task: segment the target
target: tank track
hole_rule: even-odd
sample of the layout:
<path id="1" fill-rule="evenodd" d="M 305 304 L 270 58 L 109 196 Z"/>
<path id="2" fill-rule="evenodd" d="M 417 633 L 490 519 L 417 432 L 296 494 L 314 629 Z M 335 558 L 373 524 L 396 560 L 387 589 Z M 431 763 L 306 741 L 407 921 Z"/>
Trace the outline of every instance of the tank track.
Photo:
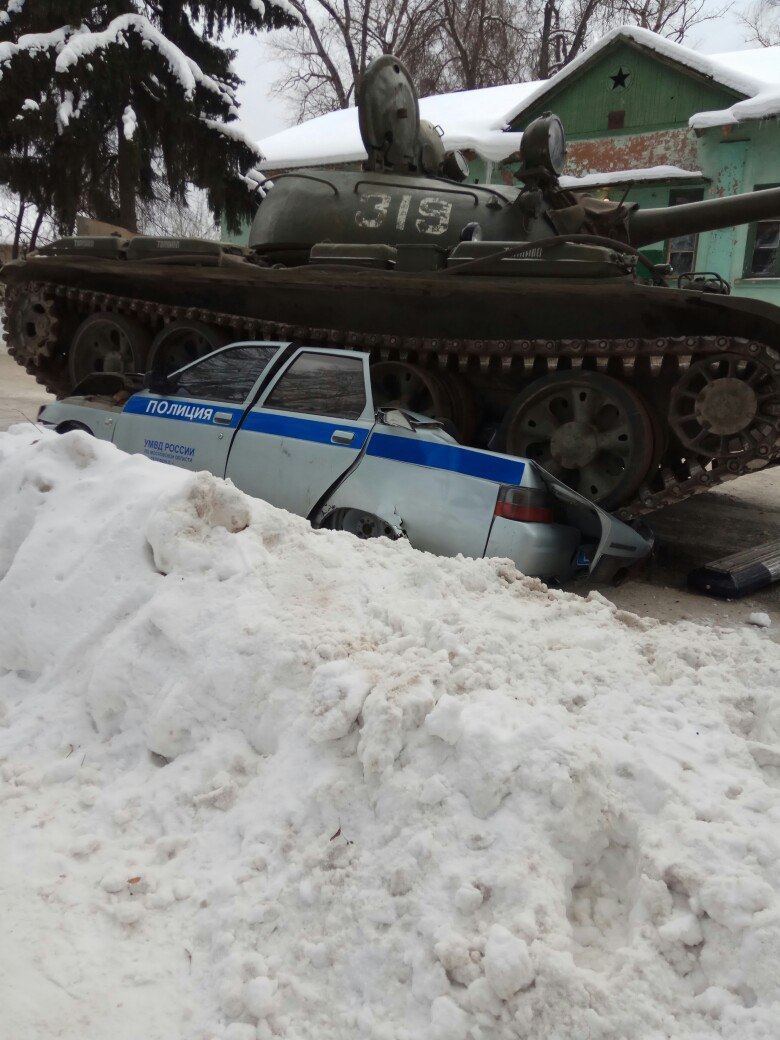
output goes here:
<path id="1" fill-rule="evenodd" d="M 80 317 L 101 309 L 148 321 L 193 320 L 214 325 L 247 338 L 290 339 L 314 345 L 368 348 L 377 360 L 422 361 L 448 371 L 480 372 L 486 375 L 541 375 L 555 367 L 560 358 L 573 368 L 584 359 L 594 359 L 596 368 L 629 377 L 636 371 L 648 376 L 670 362 L 682 372 L 694 357 L 727 352 L 764 361 L 780 377 L 780 353 L 765 344 L 740 338 L 719 336 L 609 339 L 523 340 L 426 339 L 356 331 L 291 325 L 201 308 L 163 305 L 128 297 L 38 282 L 9 287 L 6 298 L 5 329 L 10 355 L 51 392 L 62 395 L 70 390 L 50 334 L 40 346 L 15 343 L 9 318 L 15 299 L 23 293 L 35 293 L 57 326 L 59 307 L 77 310 Z M 633 519 L 653 512 L 751 472 L 780 463 L 780 415 L 775 422 L 775 436 L 732 458 L 713 461 L 706 470 L 698 460 L 681 458 L 673 466 L 662 465 L 650 485 L 643 485 L 633 500 L 614 512 L 623 519 Z"/>

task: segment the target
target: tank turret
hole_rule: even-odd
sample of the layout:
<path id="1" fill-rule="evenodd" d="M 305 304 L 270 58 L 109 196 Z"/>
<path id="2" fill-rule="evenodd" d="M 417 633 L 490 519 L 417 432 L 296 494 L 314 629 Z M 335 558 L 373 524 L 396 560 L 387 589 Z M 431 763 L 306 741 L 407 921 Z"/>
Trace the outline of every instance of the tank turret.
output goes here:
<path id="1" fill-rule="evenodd" d="M 663 238 L 780 216 L 780 188 L 650 211 L 561 186 L 566 141 L 559 118 L 548 112 L 525 129 L 515 185 L 465 183 L 463 157 L 446 152 L 438 130 L 420 119 L 417 93 L 401 62 L 386 54 L 369 67 L 358 94 L 359 122 L 367 156 L 361 170 L 302 169 L 281 175 L 259 207 L 245 248 L 173 238 L 85 236 L 62 240 L 4 267 L 7 342 L 12 356 L 56 393 L 64 394 L 91 372 L 170 371 L 233 339 L 263 338 L 370 351 L 375 399 L 446 419 L 464 442 L 531 458 L 590 498 L 629 517 L 641 515 L 780 459 L 780 307 L 703 291 L 713 286 L 694 280 L 687 289 L 669 287 L 650 259 L 640 268 L 642 247 Z"/>

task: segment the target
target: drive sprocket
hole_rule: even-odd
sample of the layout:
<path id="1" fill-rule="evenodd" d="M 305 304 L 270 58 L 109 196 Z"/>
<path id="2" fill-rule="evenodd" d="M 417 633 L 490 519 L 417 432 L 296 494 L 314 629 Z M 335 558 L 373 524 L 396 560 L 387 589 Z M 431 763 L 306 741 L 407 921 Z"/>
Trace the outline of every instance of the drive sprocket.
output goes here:
<path id="1" fill-rule="evenodd" d="M 761 447 L 772 449 L 777 447 L 780 437 L 780 373 L 768 358 L 734 353 L 721 353 L 695 360 L 672 389 L 669 416 L 670 426 L 683 445 L 701 457 L 709 459 L 720 459 Z"/>
<path id="2" fill-rule="evenodd" d="M 59 334 L 59 324 L 54 299 L 40 288 L 24 287 L 7 290 L 4 325 L 9 351 L 20 364 L 27 366 L 31 363 L 37 366 L 41 358 L 49 358 L 55 351 Z"/>

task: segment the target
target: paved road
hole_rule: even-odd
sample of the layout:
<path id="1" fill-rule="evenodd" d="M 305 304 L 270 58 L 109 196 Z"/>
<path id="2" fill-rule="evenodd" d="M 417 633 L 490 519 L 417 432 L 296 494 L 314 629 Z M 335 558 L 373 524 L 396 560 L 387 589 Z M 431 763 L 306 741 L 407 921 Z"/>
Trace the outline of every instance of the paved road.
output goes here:
<path id="1" fill-rule="evenodd" d="M 592 587 L 623 608 L 664 621 L 691 619 L 712 623 L 742 624 L 752 611 L 767 611 L 773 619 L 772 637 L 780 641 L 780 583 L 748 599 L 731 602 L 717 601 L 689 593 L 685 586 L 687 573 L 692 568 L 739 550 L 780 536 L 780 472 L 779 468 L 745 477 L 715 492 L 708 493 L 669 508 L 648 518 L 656 534 L 658 549 L 652 569 L 643 578 L 616 589 L 599 584 L 573 586 L 583 593 Z M 26 419 L 34 420 L 40 405 L 51 397 L 14 362 L 0 343 L 0 430 Z"/>
<path id="2" fill-rule="evenodd" d="M 23 422 L 28 419 L 34 422 L 39 406 L 52 398 L 39 384 L 9 357 L 4 345 L 0 342 L 0 430 L 5 430 L 10 426 L 18 422 Z"/>

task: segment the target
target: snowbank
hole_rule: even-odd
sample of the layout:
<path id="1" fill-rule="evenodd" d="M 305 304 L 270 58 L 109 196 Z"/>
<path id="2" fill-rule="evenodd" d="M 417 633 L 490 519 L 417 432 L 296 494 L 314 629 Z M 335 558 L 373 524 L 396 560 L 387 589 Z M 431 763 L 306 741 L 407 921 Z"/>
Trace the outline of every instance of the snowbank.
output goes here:
<path id="1" fill-rule="evenodd" d="M 765 630 L 712 631 L 689 624 L 666 626 L 618 611 L 597 594 L 584 600 L 523 577 L 504 561 L 441 560 L 396 543 L 361 543 L 344 534 L 321 532 L 209 476 L 185 474 L 73 433 L 60 438 L 19 427 L 0 438 L 0 757 L 1 895 L 0 994 L 5 1035 L 23 1038 L 253 1040 L 260 1038 L 410 1040 L 776 1038 L 780 1001 L 780 747 L 780 654 Z"/>

